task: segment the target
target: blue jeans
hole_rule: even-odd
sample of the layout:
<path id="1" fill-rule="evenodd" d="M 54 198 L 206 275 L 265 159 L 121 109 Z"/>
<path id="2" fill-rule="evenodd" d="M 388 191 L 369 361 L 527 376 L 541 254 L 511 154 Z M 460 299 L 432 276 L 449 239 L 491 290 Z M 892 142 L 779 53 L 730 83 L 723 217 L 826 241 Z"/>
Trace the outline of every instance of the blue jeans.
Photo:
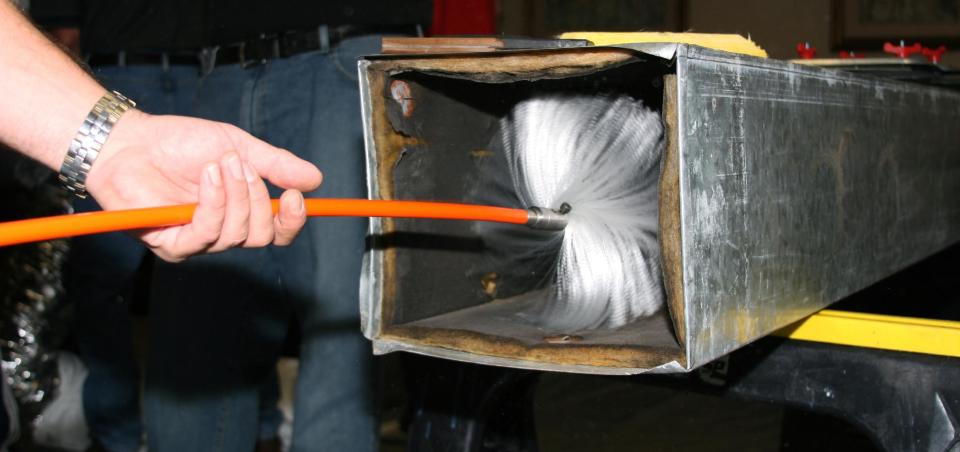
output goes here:
<path id="1" fill-rule="evenodd" d="M 65 279 L 67 297 L 74 303 L 76 312 L 76 337 L 80 355 L 89 371 L 83 390 L 84 413 L 92 435 L 106 450 L 113 452 L 138 451 L 142 434 L 140 418 L 139 372 L 133 353 L 129 304 L 134 288 L 134 276 L 147 250 L 134 238 L 122 232 L 75 238 L 73 242 Z M 174 66 L 165 71 L 156 66 L 95 67 L 95 75 L 103 84 L 137 101 L 140 109 L 155 114 L 183 114 L 191 109 L 198 78 L 196 68 Z M 76 211 L 101 210 L 94 200 L 88 198 L 74 202 Z"/>
<path id="2" fill-rule="evenodd" d="M 154 350 L 148 368 L 145 410 L 150 451 L 243 451 L 252 449 L 257 430 L 258 387 L 276 363 L 289 320 L 296 319 L 302 333 L 299 373 L 294 410 L 293 451 L 373 451 L 377 444 L 375 407 L 373 403 L 370 348 L 359 329 L 358 289 L 366 219 L 311 219 L 294 244 L 286 248 L 236 249 L 214 255 L 199 256 L 177 265 L 158 264 L 155 269 L 151 315 Z M 311 52 L 245 69 L 235 66 L 219 67 L 201 80 L 194 113 L 202 117 L 232 123 L 273 144 L 292 151 L 318 165 L 325 174 L 325 182 L 313 197 L 366 197 L 362 128 L 356 74 L 357 57 L 378 51 L 379 38 L 365 37 L 346 40 L 327 53 Z"/>

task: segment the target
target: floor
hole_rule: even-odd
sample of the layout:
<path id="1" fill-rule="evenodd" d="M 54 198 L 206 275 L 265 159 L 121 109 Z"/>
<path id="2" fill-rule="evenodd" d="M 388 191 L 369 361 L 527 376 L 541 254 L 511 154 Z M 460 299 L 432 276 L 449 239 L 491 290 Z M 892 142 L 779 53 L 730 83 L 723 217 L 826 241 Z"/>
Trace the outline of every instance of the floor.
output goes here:
<path id="1" fill-rule="evenodd" d="M 534 395 L 535 424 L 540 451 L 583 452 L 647 451 L 720 451 L 752 452 L 810 450 L 803 447 L 792 447 L 783 435 L 785 412 L 782 406 L 712 396 L 645 384 L 634 378 L 588 376 L 553 373 L 543 373 L 539 378 Z M 382 357 L 381 364 L 386 375 L 381 427 L 381 451 L 386 452 L 404 452 L 407 439 L 402 427 L 405 399 L 399 362 L 401 355 L 394 354 Z M 295 359 L 284 359 L 278 367 L 281 377 L 281 408 L 291 417 L 292 392 L 297 363 Z"/>

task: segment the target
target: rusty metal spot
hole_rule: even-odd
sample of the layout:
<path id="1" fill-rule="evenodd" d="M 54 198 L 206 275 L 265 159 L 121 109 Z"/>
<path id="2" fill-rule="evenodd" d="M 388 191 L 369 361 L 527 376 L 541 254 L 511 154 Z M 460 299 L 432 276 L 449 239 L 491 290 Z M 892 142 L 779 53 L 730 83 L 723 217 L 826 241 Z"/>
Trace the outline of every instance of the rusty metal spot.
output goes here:
<path id="1" fill-rule="evenodd" d="M 544 336 L 543 340 L 548 343 L 555 344 L 562 344 L 566 343 L 579 342 L 583 340 L 582 336 L 566 334 L 561 334 L 555 335 Z"/>
<path id="2" fill-rule="evenodd" d="M 492 297 L 496 297 L 497 289 L 497 284 L 498 274 L 494 272 L 486 274 L 482 276 L 481 281 L 484 291 L 488 296 Z"/>
<path id="3" fill-rule="evenodd" d="M 470 151 L 471 156 L 475 158 L 486 158 L 491 157 L 494 155 L 493 151 L 488 150 L 484 149 L 476 149 Z"/>
<path id="4" fill-rule="evenodd" d="M 408 117 L 412 116 L 415 104 L 409 84 L 401 80 L 394 80 L 390 86 L 391 97 L 401 106 L 401 110 L 404 117 Z"/>

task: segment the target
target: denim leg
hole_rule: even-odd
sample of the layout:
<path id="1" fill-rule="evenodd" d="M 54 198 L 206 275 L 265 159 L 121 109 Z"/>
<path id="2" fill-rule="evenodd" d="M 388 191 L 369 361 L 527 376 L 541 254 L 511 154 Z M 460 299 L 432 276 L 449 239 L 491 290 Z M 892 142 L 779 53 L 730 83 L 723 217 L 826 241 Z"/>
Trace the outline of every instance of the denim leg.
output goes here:
<path id="1" fill-rule="evenodd" d="M 259 250 L 234 250 L 220 255 L 196 257 L 176 267 L 159 263 L 155 280 L 153 321 L 168 324 L 185 315 L 177 334 L 158 345 L 160 328 L 154 327 L 154 346 L 167 350 L 156 356 L 149 372 L 147 397 L 148 433 L 152 450 L 247 450 L 255 434 L 257 381 L 275 361 L 286 325 L 283 314 L 294 308 L 302 325 L 301 363 L 295 401 L 294 450 L 340 450 L 363 451 L 376 449 L 376 418 L 372 396 L 370 348 L 359 330 L 358 299 L 359 274 L 366 226 L 365 219 L 313 219 L 291 247 Z M 362 130 L 356 79 L 356 56 L 377 51 L 379 40 L 372 37 L 345 41 L 330 54 L 312 52 L 245 70 L 234 67 L 219 68 L 201 82 L 195 113 L 199 116 L 229 122 L 316 163 L 326 174 L 326 183 L 314 196 L 341 197 L 365 197 Z M 153 438 L 179 430 L 187 440 L 157 444 Z M 256 319 L 257 328 L 238 328 L 244 320 Z M 228 309 L 230 319 L 209 320 Z M 221 331 L 220 325 L 228 325 L 231 331 Z M 236 255 L 250 251 L 266 254 Z M 227 431 L 240 435 L 230 440 Z"/>
<path id="2" fill-rule="evenodd" d="M 76 338 L 80 355 L 89 372 L 83 387 L 83 401 L 84 413 L 93 438 L 110 451 L 136 451 L 140 445 L 141 433 L 139 402 L 139 372 L 133 354 L 129 307 L 129 300 L 133 290 L 133 276 L 144 254 L 143 248 L 131 237 L 121 234 L 110 234 L 74 240 L 66 278 L 67 293 L 76 308 Z"/>
<path id="3" fill-rule="evenodd" d="M 145 397 L 145 412 L 149 450 L 186 452 L 193 451 L 251 451 L 260 435 L 261 388 L 275 370 L 276 357 L 280 351 L 290 312 L 280 300 L 282 288 L 279 270 L 266 249 L 235 249 L 223 253 L 194 257 L 175 265 L 157 262 L 152 292 L 151 321 L 152 338 Z"/>
<path id="4" fill-rule="evenodd" d="M 348 450 L 353 451 L 374 451 L 377 446 L 375 405 L 373 400 L 372 357 L 369 344 L 360 332 L 358 300 L 359 279 L 366 229 L 366 218 L 319 218 L 308 221 L 313 257 L 312 272 L 290 275 L 290 284 L 309 296 L 295 298 L 302 334 L 299 373 L 295 398 L 292 451 Z M 316 164 L 325 174 L 324 184 L 312 197 L 366 198 L 362 125 L 356 76 L 357 56 L 377 52 L 380 38 L 366 37 L 344 41 L 329 54 L 316 52 L 278 61 L 266 67 L 262 90 L 265 101 L 264 121 L 268 124 L 265 134 L 267 140 L 299 154 Z M 286 267 L 311 268 L 311 262 L 285 261 Z M 289 258 L 299 259 L 312 258 L 307 252 Z"/>
<path id="5" fill-rule="evenodd" d="M 137 102 L 137 108 L 150 114 L 166 114 L 189 115 L 192 109 L 199 78 L 198 69 L 193 66 L 184 66 L 174 65 L 165 70 L 160 65 L 133 65 L 127 66 L 94 67 L 93 72 L 94 77 L 109 89 L 118 91 Z"/>
<path id="6" fill-rule="evenodd" d="M 145 411 L 149 450 L 188 452 L 193 451 L 251 451 L 261 432 L 277 428 L 279 419 L 275 403 L 264 402 L 262 396 L 276 397 L 276 393 L 263 385 L 277 384 L 272 377 L 291 313 L 284 299 L 288 297 L 283 273 L 272 249 L 235 249 L 219 254 L 193 257 L 177 265 L 156 262 L 151 303 L 152 350 L 148 366 Z M 232 123 L 249 130 L 258 71 L 227 67 L 215 71 L 201 81 L 193 113 L 197 116 Z"/>
<path id="7" fill-rule="evenodd" d="M 123 232 L 74 238 L 65 280 L 68 296 L 76 305 L 76 337 L 80 355 L 89 370 L 83 389 L 84 413 L 92 435 L 107 451 L 138 451 L 142 435 L 139 400 L 139 370 L 133 354 L 129 303 L 134 287 L 135 273 L 147 253 L 144 247 L 132 237 Z M 157 66 L 98 67 L 93 72 L 107 87 L 121 92 L 138 102 L 138 107 L 150 113 L 163 114 L 183 113 L 189 108 L 197 81 L 196 68 L 175 66 L 166 71 Z M 99 206 L 90 198 L 75 202 L 76 211 L 99 210 Z"/>
<path id="8" fill-rule="evenodd" d="M 283 414 L 278 405 L 280 397 L 280 388 L 278 374 L 275 368 L 266 376 L 267 380 L 261 384 L 259 396 L 259 431 L 258 440 L 270 440 L 278 438 L 279 430 L 280 426 L 283 422 Z"/>

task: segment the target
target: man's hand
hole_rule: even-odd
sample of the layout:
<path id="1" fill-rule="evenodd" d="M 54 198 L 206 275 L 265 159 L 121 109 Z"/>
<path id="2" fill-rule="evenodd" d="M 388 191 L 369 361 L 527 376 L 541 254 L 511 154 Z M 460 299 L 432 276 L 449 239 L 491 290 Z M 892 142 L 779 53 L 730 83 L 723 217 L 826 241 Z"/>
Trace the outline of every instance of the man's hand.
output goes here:
<path id="1" fill-rule="evenodd" d="M 140 232 L 139 236 L 156 254 L 165 260 L 175 262 L 197 253 L 221 251 L 234 246 L 255 247 L 271 244 L 284 245 L 290 244 L 306 220 L 302 193 L 319 187 L 322 178 L 318 168 L 287 151 L 272 146 L 231 125 L 192 118 L 173 116 L 153 116 L 131 109 L 117 123 L 87 179 L 88 190 L 106 210 L 122 209 L 191 203 L 199 203 L 191 224 Z M 268 191 L 262 177 L 287 191 L 282 195 L 279 215 L 272 214 Z"/>
<path id="2" fill-rule="evenodd" d="M 232 246 L 261 246 L 271 243 L 279 245 L 289 244 L 306 221 L 302 193 L 317 188 L 322 180 L 318 168 L 286 151 L 273 147 L 230 125 L 182 117 L 149 115 L 130 109 L 117 123 L 87 177 L 87 190 L 107 209 L 121 209 L 193 203 L 199 203 L 191 224 L 141 232 L 140 237 L 159 257 L 176 262 L 196 253 L 220 251 Z M 10 2 L 0 0 L 0 100 L 0 142 L 33 158 L 54 170 L 59 169 L 69 144 L 93 105 L 106 91 L 70 58 L 34 28 Z M 261 177 L 289 190 L 282 195 L 279 215 L 273 216 L 266 187 Z"/>

